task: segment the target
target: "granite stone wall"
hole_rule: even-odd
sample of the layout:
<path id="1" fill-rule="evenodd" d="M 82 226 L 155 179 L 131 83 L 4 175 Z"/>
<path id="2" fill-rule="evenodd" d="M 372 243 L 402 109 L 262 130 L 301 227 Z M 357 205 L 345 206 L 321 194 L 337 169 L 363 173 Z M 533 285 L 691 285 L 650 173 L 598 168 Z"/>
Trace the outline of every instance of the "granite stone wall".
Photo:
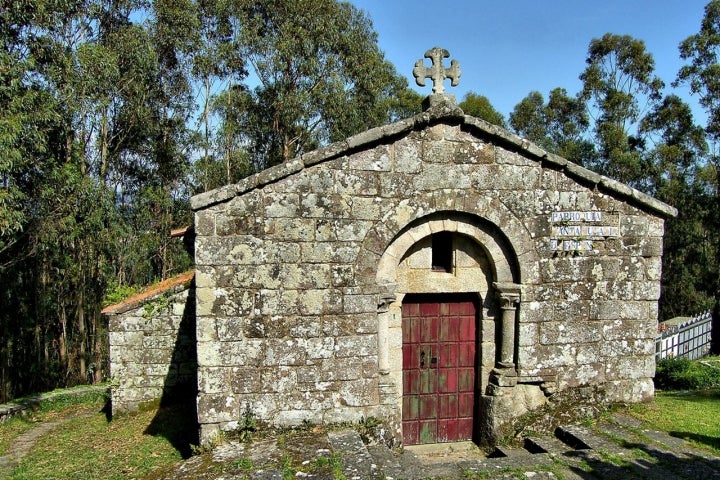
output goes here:
<path id="1" fill-rule="evenodd" d="M 239 183 L 194 198 L 196 241 L 198 408 L 202 442 L 237 423 L 244 411 L 252 411 L 259 419 L 277 425 L 347 422 L 370 416 L 386 419 L 398 435 L 402 408 L 402 337 L 399 306 L 407 293 L 468 292 L 477 293 L 483 306 L 479 321 L 479 383 L 490 431 L 544 402 L 553 392 L 586 385 L 601 386 L 608 401 L 643 401 L 653 396 L 653 344 L 657 318 L 664 219 L 675 210 L 623 185 L 578 167 L 494 126 L 465 115 L 451 104 L 441 104 L 412 119 L 365 133 L 245 179 Z M 439 230 L 453 233 L 456 270 L 440 280 L 428 265 L 428 239 Z"/>
<path id="2" fill-rule="evenodd" d="M 195 332 L 195 302 L 191 273 L 170 280 L 160 291 L 151 295 L 132 298 L 123 303 L 106 308 L 102 313 L 108 317 L 112 408 L 113 413 L 135 411 L 144 405 L 156 405 L 160 402 L 171 403 L 189 399 L 193 401 L 197 391 L 197 370 Z"/>

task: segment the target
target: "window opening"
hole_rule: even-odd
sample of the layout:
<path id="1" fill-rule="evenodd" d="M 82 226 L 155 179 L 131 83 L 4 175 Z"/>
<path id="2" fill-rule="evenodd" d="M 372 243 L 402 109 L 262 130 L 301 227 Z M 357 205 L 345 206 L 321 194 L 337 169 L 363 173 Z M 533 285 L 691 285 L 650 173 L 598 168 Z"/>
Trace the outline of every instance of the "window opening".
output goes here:
<path id="1" fill-rule="evenodd" d="M 433 271 L 452 273 L 453 252 L 452 237 L 452 232 L 439 232 L 432 235 L 432 244 L 431 248 L 432 252 L 432 256 L 431 267 Z"/>

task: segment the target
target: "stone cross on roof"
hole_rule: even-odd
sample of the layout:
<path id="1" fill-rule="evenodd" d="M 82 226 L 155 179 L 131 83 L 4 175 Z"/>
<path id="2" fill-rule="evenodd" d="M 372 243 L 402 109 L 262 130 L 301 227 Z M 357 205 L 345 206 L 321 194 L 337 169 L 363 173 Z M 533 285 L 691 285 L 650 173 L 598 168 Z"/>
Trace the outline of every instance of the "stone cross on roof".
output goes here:
<path id="1" fill-rule="evenodd" d="M 448 51 L 439 47 L 435 47 L 425 52 L 424 57 L 431 59 L 432 65 L 426 68 L 423 63 L 423 59 L 419 59 L 415 64 L 413 72 L 417 85 L 421 86 L 425 86 L 425 78 L 430 78 L 433 83 L 433 93 L 442 94 L 444 90 L 443 82 L 445 78 L 450 78 L 452 87 L 459 85 L 459 80 L 461 73 L 458 62 L 452 59 L 450 68 L 444 68 L 442 64 L 443 58 L 448 58 L 450 55 Z"/>

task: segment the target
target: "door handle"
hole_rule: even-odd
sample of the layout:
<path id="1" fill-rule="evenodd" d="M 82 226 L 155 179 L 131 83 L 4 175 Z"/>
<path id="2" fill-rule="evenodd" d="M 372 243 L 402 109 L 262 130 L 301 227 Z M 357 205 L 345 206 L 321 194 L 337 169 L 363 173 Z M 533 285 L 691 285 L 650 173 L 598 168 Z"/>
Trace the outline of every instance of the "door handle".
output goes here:
<path id="1" fill-rule="evenodd" d="M 424 350 L 420 352 L 420 356 L 419 365 L 421 369 L 426 367 L 426 360 L 428 356 L 430 361 L 428 366 L 432 368 L 437 368 L 439 363 L 439 356 L 432 356 L 432 351 L 431 349 L 428 355 Z"/>

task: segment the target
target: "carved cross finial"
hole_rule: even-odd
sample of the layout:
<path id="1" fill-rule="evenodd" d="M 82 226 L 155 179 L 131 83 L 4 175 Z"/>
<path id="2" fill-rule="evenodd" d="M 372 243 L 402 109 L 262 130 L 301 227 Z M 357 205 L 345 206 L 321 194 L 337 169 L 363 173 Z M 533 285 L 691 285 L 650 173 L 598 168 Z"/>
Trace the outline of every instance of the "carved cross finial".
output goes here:
<path id="1" fill-rule="evenodd" d="M 452 59 L 450 68 L 445 68 L 442 64 L 443 58 L 448 58 L 450 55 L 448 51 L 439 47 L 435 47 L 425 52 L 424 57 L 431 59 L 432 65 L 425 68 L 423 59 L 418 60 L 415 64 L 413 72 L 417 85 L 421 86 L 425 86 L 425 78 L 430 78 L 433 83 L 433 93 L 443 93 L 444 89 L 443 82 L 445 78 L 450 78 L 452 87 L 459 85 L 459 80 L 461 73 L 458 62 Z"/>

